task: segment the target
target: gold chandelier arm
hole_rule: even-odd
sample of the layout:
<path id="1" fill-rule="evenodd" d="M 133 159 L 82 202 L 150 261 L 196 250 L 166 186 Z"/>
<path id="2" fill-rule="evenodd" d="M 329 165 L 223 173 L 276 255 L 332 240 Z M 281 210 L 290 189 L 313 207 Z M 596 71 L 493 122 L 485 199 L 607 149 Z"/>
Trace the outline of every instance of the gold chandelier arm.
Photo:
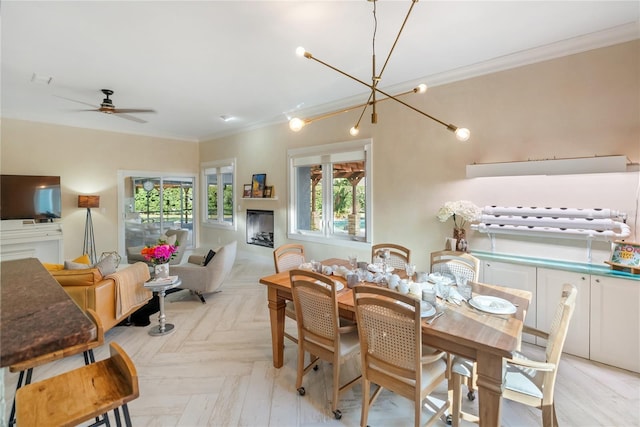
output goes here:
<path id="1" fill-rule="evenodd" d="M 378 78 L 381 78 L 393 52 L 405 26 L 415 4 L 419 0 L 413 0 L 399 31 L 393 44 L 389 52 L 385 62 L 379 74 Z"/>
<path id="2" fill-rule="evenodd" d="M 304 56 L 309 59 L 311 59 L 363 85 L 367 87 L 371 90 L 379 93 L 389 98 L 394 100 L 399 103 L 441 124 L 451 130 L 453 128 L 458 129 L 453 125 L 448 124 L 414 107 L 399 99 L 394 96 L 387 93 L 382 90 L 359 79 L 315 57 L 309 52 L 304 51 Z"/>

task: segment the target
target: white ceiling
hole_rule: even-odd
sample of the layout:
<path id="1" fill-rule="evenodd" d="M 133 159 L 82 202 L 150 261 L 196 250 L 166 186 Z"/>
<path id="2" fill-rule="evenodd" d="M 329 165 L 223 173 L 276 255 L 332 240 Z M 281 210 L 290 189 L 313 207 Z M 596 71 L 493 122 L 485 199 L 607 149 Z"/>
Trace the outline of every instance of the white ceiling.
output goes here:
<path id="1" fill-rule="evenodd" d="M 316 57 L 365 81 L 370 82 L 373 28 L 373 3 L 363 0 L 343 1 L 32 1 L 3 0 L 1 10 L 1 117 L 196 141 L 288 120 L 297 111 L 313 114 L 366 101 L 368 88 L 319 64 L 295 55 L 296 46 L 303 46 Z M 407 90 L 422 81 L 432 85 L 561 55 L 639 38 L 639 1 L 427 1 L 416 2 L 379 86 L 391 93 Z M 382 65 L 412 1 L 408 0 L 379 0 L 376 4 L 378 25 L 375 45 L 378 68 Z M 148 123 L 140 123 L 96 112 L 80 111 L 101 104 L 103 87 L 114 90 L 113 101 L 117 108 L 154 108 L 157 113 L 133 114 Z M 233 116 L 225 123 L 219 116 Z"/>

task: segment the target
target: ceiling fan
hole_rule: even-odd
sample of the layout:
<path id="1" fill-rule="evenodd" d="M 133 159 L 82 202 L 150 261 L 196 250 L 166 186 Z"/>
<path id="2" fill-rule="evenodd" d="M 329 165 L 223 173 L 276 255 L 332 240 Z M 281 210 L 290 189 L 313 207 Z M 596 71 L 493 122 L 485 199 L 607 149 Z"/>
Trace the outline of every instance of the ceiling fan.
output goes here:
<path id="1" fill-rule="evenodd" d="M 101 91 L 105 96 L 100 106 L 90 110 L 80 110 L 83 111 L 96 111 L 108 114 L 112 114 L 125 119 L 141 123 L 146 123 L 146 121 L 137 117 L 133 116 L 127 113 L 153 113 L 156 111 L 152 109 L 130 109 L 116 108 L 110 96 L 115 92 L 109 89 L 101 89 Z M 82 101 L 74 100 L 69 98 L 61 97 L 62 98 L 94 107 L 96 106 Z"/>

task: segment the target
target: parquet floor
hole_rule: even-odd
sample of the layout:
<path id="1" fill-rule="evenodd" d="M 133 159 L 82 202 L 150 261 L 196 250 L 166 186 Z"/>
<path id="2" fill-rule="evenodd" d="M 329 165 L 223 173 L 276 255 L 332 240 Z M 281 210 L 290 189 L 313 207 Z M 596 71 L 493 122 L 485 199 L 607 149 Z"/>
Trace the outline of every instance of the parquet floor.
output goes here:
<path id="1" fill-rule="evenodd" d="M 184 290 L 167 296 L 166 309 L 168 322 L 176 324 L 175 333 L 161 337 L 151 337 L 147 331 L 158 319 L 153 314 L 150 327 L 115 327 L 106 334 L 106 342 L 116 341 L 132 356 L 138 370 L 141 396 L 129 404 L 134 426 L 305 426 L 358 426 L 360 418 L 360 386 L 356 385 L 340 402 L 343 418 L 335 421 L 330 409 L 331 381 L 331 365 L 321 364 L 319 371 L 309 373 L 305 378 L 306 396 L 300 397 L 295 390 L 296 361 L 294 344 L 285 340 L 285 366 L 279 370 L 272 367 L 269 321 L 266 300 L 266 288 L 258 283 L 258 278 L 273 273 L 272 263 L 266 260 L 258 261 L 239 258 L 222 292 L 209 296 L 205 305 Z M 640 426 L 640 375 L 570 356 L 564 356 L 555 392 L 559 423 L 563 426 Z M 413 426 L 412 402 L 384 391 L 370 411 L 369 426 Z M 504 426 L 541 426 L 539 411 L 505 400 L 502 418 Z M 77 356 L 35 369 L 34 381 L 81 366 L 82 358 Z M 5 380 L 5 396 L 8 406 L 12 402 L 17 375 L 6 372 Z M 348 361 L 343 380 L 359 370 L 359 358 Z M 525 345 L 524 352 L 534 356 L 542 353 L 539 347 Z M 477 413 L 477 403 L 464 400 L 465 410 Z M 446 386 L 442 386 L 433 396 L 440 399 L 446 399 Z M 96 352 L 98 360 L 107 357 L 107 345 Z M 426 409 L 423 413 L 423 423 L 428 415 Z M 289 325 L 293 333 L 296 325 Z"/>

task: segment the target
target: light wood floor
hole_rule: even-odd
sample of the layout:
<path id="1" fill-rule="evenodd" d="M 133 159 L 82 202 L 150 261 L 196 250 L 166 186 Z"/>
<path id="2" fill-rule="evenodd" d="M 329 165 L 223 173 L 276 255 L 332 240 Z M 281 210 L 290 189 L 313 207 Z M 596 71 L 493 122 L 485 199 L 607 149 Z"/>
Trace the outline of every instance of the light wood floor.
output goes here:
<path id="1" fill-rule="evenodd" d="M 266 299 L 266 288 L 258 283 L 258 278 L 273 272 L 270 262 L 238 259 L 231 275 L 220 293 L 209 296 L 205 305 L 184 290 L 167 296 L 166 312 L 169 322 L 176 324 L 176 332 L 162 337 L 151 337 L 147 332 L 157 321 L 157 316 L 153 315 L 151 327 L 116 327 L 106 333 L 105 341 L 117 341 L 132 357 L 137 367 L 140 383 L 140 397 L 129 404 L 134 426 L 304 426 L 359 425 L 361 388 L 358 384 L 341 400 L 342 420 L 334 420 L 330 409 L 331 381 L 331 366 L 323 363 L 319 371 L 309 373 L 305 378 L 306 396 L 300 397 L 295 390 L 296 346 L 285 340 L 285 366 L 279 370 L 272 367 L 269 321 Z M 640 426 L 640 375 L 570 356 L 564 356 L 560 370 L 556 390 L 556 404 L 560 426 Z M 384 391 L 371 409 L 369 420 L 371 426 L 413 426 L 412 402 Z M 541 426 L 539 411 L 511 402 L 504 401 L 502 420 L 504 426 Z M 81 366 L 83 362 L 81 355 L 35 369 L 34 381 Z M 17 375 L 6 372 L 5 395 L 8 406 L 12 402 Z M 359 370 L 359 358 L 349 362 L 344 372 L 344 380 Z M 525 345 L 524 352 L 533 356 L 541 354 L 541 348 Z M 477 400 L 471 403 L 464 398 L 465 410 L 477 413 Z M 106 345 L 95 353 L 98 360 L 107 357 L 109 349 Z M 446 386 L 442 386 L 433 396 L 440 399 L 446 399 Z M 423 423 L 429 415 L 426 409 L 423 413 Z"/>

